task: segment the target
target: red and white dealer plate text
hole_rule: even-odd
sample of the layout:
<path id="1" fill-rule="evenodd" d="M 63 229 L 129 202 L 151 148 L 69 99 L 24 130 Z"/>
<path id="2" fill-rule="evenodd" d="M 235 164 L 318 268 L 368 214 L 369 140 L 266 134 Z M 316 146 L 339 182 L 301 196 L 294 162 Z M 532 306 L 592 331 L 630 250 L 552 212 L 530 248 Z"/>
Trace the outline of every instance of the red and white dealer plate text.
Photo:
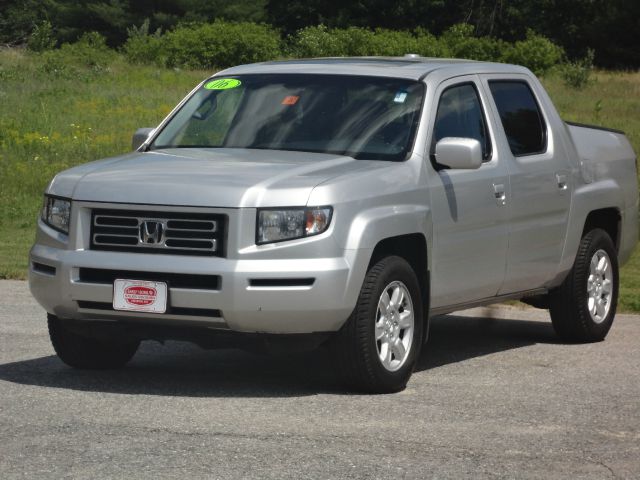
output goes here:
<path id="1" fill-rule="evenodd" d="M 165 313 L 167 305 L 167 284 L 163 282 L 156 282 L 135 280 L 117 279 L 114 282 L 113 309 L 115 310 L 145 312 L 150 313 Z"/>

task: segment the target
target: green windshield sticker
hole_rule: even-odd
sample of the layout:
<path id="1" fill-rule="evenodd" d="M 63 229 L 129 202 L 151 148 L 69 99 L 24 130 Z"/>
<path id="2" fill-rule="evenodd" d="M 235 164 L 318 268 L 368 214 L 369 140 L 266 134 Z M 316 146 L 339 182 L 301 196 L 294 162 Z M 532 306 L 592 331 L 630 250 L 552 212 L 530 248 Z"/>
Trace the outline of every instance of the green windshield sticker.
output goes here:
<path id="1" fill-rule="evenodd" d="M 236 79 L 224 78 L 220 78 L 222 79 L 217 79 L 207 82 L 204 86 L 205 89 L 214 90 L 223 90 L 235 88 L 241 85 L 241 81 Z"/>

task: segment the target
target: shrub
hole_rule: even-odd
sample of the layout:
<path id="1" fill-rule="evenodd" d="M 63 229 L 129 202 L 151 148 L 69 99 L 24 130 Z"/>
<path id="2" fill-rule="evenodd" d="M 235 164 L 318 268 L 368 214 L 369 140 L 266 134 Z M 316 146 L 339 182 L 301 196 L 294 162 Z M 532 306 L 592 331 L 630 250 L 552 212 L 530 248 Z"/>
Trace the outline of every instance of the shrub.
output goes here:
<path id="1" fill-rule="evenodd" d="M 54 48 L 56 44 L 52 26 L 50 22 L 46 20 L 36 25 L 28 39 L 27 48 L 31 51 L 40 52 Z"/>
<path id="2" fill-rule="evenodd" d="M 154 63 L 163 66 L 166 62 L 166 55 L 163 48 L 164 45 L 162 35 L 161 28 L 150 34 L 149 31 L 149 19 L 146 19 L 140 27 L 133 26 L 127 29 L 128 38 L 123 47 L 123 52 L 129 62 L 139 64 L 145 64 Z"/>
<path id="3" fill-rule="evenodd" d="M 63 45 L 61 49 L 64 53 L 65 51 L 80 64 L 88 67 L 105 68 L 113 61 L 116 55 L 113 50 L 107 47 L 105 37 L 96 32 L 89 32 L 82 35 L 76 43 Z"/>
<path id="4" fill-rule="evenodd" d="M 408 53 L 416 53 L 424 57 L 453 57 L 487 61 L 503 61 L 525 65 L 538 74 L 543 74 L 563 57 L 563 50 L 544 37 L 528 32 L 525 40 L 512 44 L 490 37 L 474 37 L 474 26 L 466 24 L 458 24 L 451 27 L 438 38 L 422 28 L 411 31 L 398 31 L 383 29 L 372 30 L 359 27 L 330 29 L 323 25 L 305 27 L 289 37 L 284 46 L 277 31 L 267 25 L 246 22 L 234 23 L 219 21 L 208 24 L 184 24 L 172 31 L 163 34 L 159 31 L 149 33 L 149 23 L 147 19 L 140 27 L 131 27 L 128 31 L 129 37 L 122 50 L 131 63 L 155 63 L 161 66 L 180 67 L 199 69 L 224 68 L 234 65 L 269 60 L 285 55 L 295 58 L 355 56 L 401 56 Z"/>
<path id="5" fill-rule="evenodd" d="M 294 57 L 305 58 L 342 55 L 337 38 L 322 24 L 317 26 L 305 27 L 289 38 L 289 48 L 287 53 Z"/>
<path id="6" fill-rule="evenodd" d="M 525 66 L 537 75 L 543 75 L 552 67 L 559 64 L 564 54 L 563 49 L 553 43 L 548 39 L 529 30 L 525 40 L 516 42 L 510 46 L 505 45 L 502 60 L 506 62 Z"/>
<path id="7" fill-rule="evenodd" d="M 416 48 L 415 53 L 425 57 L 440 57 L 440 58 L 453 56 L 445 42 L 440 40 L 426 30 L 422 29 L 417 29 L 414 33 L 416 40 Z"/>
<path id="8" fill-rule="evenodd" d="M 485 61 L 500 61 L 505 44 L 501 41 L 490 37 L 474 37 L 474 26 L 467 24 L 455 24 L 442 34 L 440 40 L 447 50 L 451 57 Z"/>
<path id="9" fill-rule="evenodd" d="M 96 32 L 89 32 L 82 35 L 78 41 L 72 44 L 66 43 L 61 46 L 60 49 L 44 52 L 45 59 L 84 67 L 90 67 L 96 70 L 105 69 L 114 60 L 116 53 L 107 46 L 105 39 L 102 35 Z"/>
<path id="10" fill-rule="evenodd" d="M 382 29 L 377 29 L 370 40 L 372 55 L 387 56 L 401 56 L 412 53 L 418 53 L 419 47 L 418 41 L 415 35 L 410 32 L 404 31 L 398 31 Z"/>
<path id="11" fill-rule="evenodd" d="M 289 53 L 293 56 L 305 58 L 313 57 L 356 56 L 402 56 L 408 53 L 416 53 L 429 56 L 441 56 L 442 50 L 438 45 L 437 39 L 427 32 L 422 30 L 414 32 L 379 29 L 373 31 L 364 28 L 354 27 L 343 29 L 328 29 L 323 25 L 302 28 L 289 39 L 290 45 Z"/>
<path id="12" fill-rule="evenodd" d="M 96 73 L 105 71 L 114 60 L 117 54 L 106 45 L 105 37 L 96 32 L 85 33 L 76 43 L 71 44 L 65 43 L 60 48 L 43 52 L 41 68 L 43 72 L 59 77 L 65 78 L 69 78 L 82 73 L 92 72 Z"/>
<path id="13" fill-rule="evenodd" d="M 376 55 L 373 49 L 375 34 L 370 30 L 357 27 L 352 27 L 345 29 L 328 29 L 323 25 L 303 28 L 299 31 L 290 39 L 291 43 L 291 52 L 293 56 L 305 58 L 314 57 L 358 56 L 371 55 Z"/>
<path id="14" fill-rule="evenodd" d="M 164 35 L 162 40 L 167 66 L 207 69 L 212 68 L 224 68 L 238 64 L 264 61 L 273 59 L 281 56 L 281 42 L 279 33 L 267 25 L 245 22 L 233 23 L 218 21 L 210 24 L 192 25 L 183 25 Z"/>
<path id="15" fill-rule="evenodd" d="M 565 84 L 570 87 L 577 89 L 583 89 L 589 82 L 591 73 L 593 68 L 594 50 L 588 49 L 587 53 L 584 58 L 571 62 L 567 62 L 561 67 L 560 72 Z"/>
<path id="16" fill-rule="evenodd" d="M 335 36 L 340 49 L 343 53 L 340 55 L 349 56 L 357 56 L 378 55 L 374 50 L 374 43 L 375 33 L 368 29 L 357 27 L 350 27 L 346 29 L 334 29 L 331 34 Z"/>

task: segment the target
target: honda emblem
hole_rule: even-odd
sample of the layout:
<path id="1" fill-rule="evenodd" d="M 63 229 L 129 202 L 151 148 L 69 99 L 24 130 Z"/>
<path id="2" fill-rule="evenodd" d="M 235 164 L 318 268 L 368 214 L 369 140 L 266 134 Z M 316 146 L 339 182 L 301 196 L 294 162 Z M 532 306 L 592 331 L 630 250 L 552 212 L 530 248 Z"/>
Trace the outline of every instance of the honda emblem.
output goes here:
<path id="1" fill-rule="evenodd" d="M 164 237 L 164 226 L 162 222 L 158 221 L 143 221 L 140 227 L 139 238 L 140 242 L 146 244 L 154 245 L 163 243 Z"/>

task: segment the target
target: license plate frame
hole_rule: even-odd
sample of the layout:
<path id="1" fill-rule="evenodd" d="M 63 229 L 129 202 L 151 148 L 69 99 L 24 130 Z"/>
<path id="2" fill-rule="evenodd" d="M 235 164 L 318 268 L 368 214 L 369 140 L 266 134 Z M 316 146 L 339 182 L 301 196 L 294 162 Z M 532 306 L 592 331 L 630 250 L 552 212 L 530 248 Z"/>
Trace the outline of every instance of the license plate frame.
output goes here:
<path id="1" fill-rule="evenodd" d="M 163 314 L 167 311 L 169 287 L 166 282 L 126 279 L 115 279 L 113 285 L 113 295 L 112 306 L 114 310 L 121 311 L 129 311 L 134 312 Z"/>

